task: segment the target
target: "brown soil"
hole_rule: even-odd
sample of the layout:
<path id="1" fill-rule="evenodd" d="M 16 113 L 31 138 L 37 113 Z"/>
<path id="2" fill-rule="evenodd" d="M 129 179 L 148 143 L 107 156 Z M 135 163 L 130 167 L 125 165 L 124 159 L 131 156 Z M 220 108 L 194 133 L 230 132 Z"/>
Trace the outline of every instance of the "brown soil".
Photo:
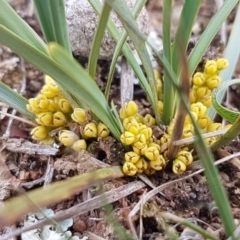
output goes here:
<path id="1" fill-rule="evenodd" d="M 160 213 L 165 211 L 186 219 L 206 229 L 220 239 L 226 239 L 219 215 L 212 197 L 208 189 L 207 183 L 203 173 L 181 180 L 195 170 L 191 169 L 183 175 L 179 176 L 167 171 L 159 173 L 149 177 L 151 184 L 157 186 L 174 181 L 174 184 L 165 187 L 144 205 L 142 212 L 138 211 L 132 218 L 133 224 L 136 230 L 142 232 L 142 239 L 170 239 L 170 228 L 174 229 L 184 239 L 203 239 L 190 230 L 180 225 L 175 225 L 174 221 L 165 222 Z M 14 151 L 23 140 L 30 140 L 29 133 L 32 127 L 26 123 L 21 123 L 15 119 L 8 129 L 9 118 L 0 114 L 0 136 L 5 136 L 7 130 L 11 131 L 6 137 L 17 139 L 15 143 L 9 147 L 4 139 L 0 140 L 2 150 L 1 155 L 3 165 L 9 169 L 15 182 L 7 189 L 0 188 L 0 198 L 4 200 L 16 194 L 17 185 L 19 184 L 27 191 L 42 186 L 46 181 L 46 172 L 51 166 L 53 171 L 47 183 L 65 179 L 86 171 L 96 169 L 95 164 L 85 166 L 82 159 L 73 155 L 65 156 L 47 156 L 35 154 L 29 154 L 25 152 Z M 28 63 L 26 63 L 4 46 L 0 46 L 0 76 L 4 82 L 21 93 L 28 98 L 35 96 L 43 84 L 43 74 Z M 81 238 L 88 235 L 88 239 L 118 239 L 114 233 L 113 228 L 106 222 L 106 211 L 102 208 L 97 208 L 73 218 L 73 225 L 70 229 L 72 234 Z M 239 219 L 240 215 L 240 161 L 237 157 L 230 161 L 219 165 L 220 176 L 230 199 L 234 219 Z M 116 219 L 126 228 L 127 233 L 131 232 L 129 228 L 128 215 L 144 195 L 152 190 L 151 186 L 145 186 L 113 203 L 111 212 L 115 214 Z M 204 0 L 193 31 L 193 38 L 199 37 L 217 9 L 214 0 L 209 1 Z M 116 158 L 121 159 L 122 154 L 116 154 L 115 149 L 121 150 L 115 141 L 109 138 L 107 142 L 100 142 L 94 156 L 100 160 L 107 159 L 106 164 L 114 165 L 119 163 Z M 50 206 L 56 213 L 66 210 L 97 195 L 98 191 L 92 187 L 71 197 L 66 201 Z M 153 30 L 158 33 L 159 38 L 161 38 L 162 1 L 148 0 L 147 7 L 150 17 Z M 27 0 L 20 0 L 16 1 L 9 1 L 24 19 L 41 35 L 40 29 Z M 134 178 L 126 177 L 104 183 L 100 188 L 107 191 L 126 185 L 134 181 L 141 181 L 138 177 Z M 101 89 L 105 88 L 109 65 L 107 61 L 100 61 L 98 65 L 97 81 Z M 134 98 L 141 107 L 141 111 L 147 113 L 151 111 L 148 101 L 139 86 L 135 86 Z M 216 160 L 233 153 L 239 152 L 239 141 L 234 142 L 216 153 Z M 120 94 L 119 77 L 116 73 L 110 96 L 120 106 Z M 239 87 L 231 87 L 230 103 L 232 108 L 239 109 Z M 176 29 L 180 10 L 183 1 L 175 1 L 173 16 L 173 36 Z M 235 13 L 234 10 L 227 22 L 227 34 L 230 32 Z M 11 113 L 11 109 L 0 102 L 1 111 Z M 23 227 L 23 220 L 13 225 L 13 229 Z M 218 50 L 220 41 L 218 40 L 213 43 L 212 47 Z M 235 79 L 240 76 L 240 65 L 235 72 Z M 2 228 L 1 236 L 10 228 Z M 195 234 L 195 238 L 187 237 L 187 234 Z M 5 179 L 0 176 L 0 183 Z M 79 60 L 84 63 L 83 59 Z"/>

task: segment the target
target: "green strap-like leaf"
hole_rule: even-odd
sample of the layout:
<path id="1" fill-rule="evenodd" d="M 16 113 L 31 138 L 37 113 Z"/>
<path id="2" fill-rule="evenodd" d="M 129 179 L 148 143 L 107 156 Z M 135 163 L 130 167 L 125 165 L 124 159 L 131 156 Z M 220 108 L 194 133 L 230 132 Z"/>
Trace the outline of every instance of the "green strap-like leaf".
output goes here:
<path id="1" fill-rule="evenodd" d="M 4 102 L 11 107 L 15 109 L 19 112 L 21 113 L 29 119 L 33 121 L 35 120 L 35 115 L 28 111 L 26 107 L 28 100 L 26 99 L 22 96 L 3 83 L 4 82 L 0 81 L 0 101 Z"/>
<path id="2" fill-rule="evenodd" d="M 114 117 L 103 94 L 100 90 L 96 84 L 82 66 L 75 60 L 61 47 L 55 43 L 51 45 L 51 53 L 55 60 L 53 60 L 47 55 L 39 51 L 35 48 L 27 43 L 7 29 L 4 26 L 0 25 L 0 40 L 2 43 L 10 48 L 19 55 L 50 76 L 60 85 L 66 89 L 66 91 L 70 92 L 77 99 L 87 106 L 102 122 L 106 124 L 114 136 L 119 139 L 121 134 L 120 127 L 116 125 L 116 122 Z"/>
<path id="3" fill-rule="evenodd" d="M 119 0 L 106 0 L 107 3 L 112 7 L 119 17 L 119 18 L 127 31 L 137 51 L 142 63 L 144 68 L 151 88 L 153 99 L 152 106 L 154 111 L 157 124 L 161 123 L 160 122 L 160 116 L 157 105 L 158 99 L 157 94 L 156 83 L 153 70 L 152 64 L 146 47 L 145 42 L 142 38 L 139 38 L 139 35 L 142 35 L 138 28 L 136 23 L 129 8 L 128 7 L 125 1 Z"/>
<path id="4" fill-rule="evenodd" d="M 201 35 L 196 45 L 192 51 L 189 57 L 188 64 L 189 62 L 189 72 L 191 76 L 194 72 L 198 64 L 201 60 L 211 42 L 216 35 L 222 24 L 226 19 L 229 15 L 230 13 L 239 1 L 240 0 L 225 0 L 223 4 L 216 14 L 213 16 L 210 22 L 207 27 Z"/>
<path id="5" fill-rule="evenodd" d="M 153 94 L 150 87 L 148 82 L 143 72 L 135 58 L 131 49 L 128 44 L 125 43 L 123 46 L 122 51 L 124 55 L 133 69 L 136 75 L 137 76 L 138 76 L 140 83 L 146 94 L 152 106 L 154 101 L 153 97 Z M 118 42 L 121 37 L 121 35 L 119 31 L 113 22 L 109 19 L 107 26 L 109 31 L 116 42 Z M 101 2 L 100 4 L 99 0 L 89 0 L 89 1 L 98 15 L 100 15 L 102 7 Z"/>
<path id="6" fill-rule="evenodd" d="M 48 53 L 46 47 L 44 43 L 41 39 L 29 25 L 20 17 L 18 15 L 11 7 L 7 2 L 6 0 L 0 0 L 0 24 L 1 24 L 11 31 L 36 48 L 44 53 Z"/>
<path id="7" fill-rule="evenodd" d="M 90 54 L 88 65 L 88 69 L 90 76 L 94 79 L 96 74 L 97 62 L 99 55 L 102 42 L 107 24 L 109 16 L 111 9 L 108 4 L 105 3 L 100 16 L 99 22 L 96 33 L 95 34 L 93 43 Z"/>
<path id="8" fill-rule="evenodd" d="M 69 39 L 68 34 L 65 11 L 64 0 L 34 0 L 35 7 L 42 31 L 47 42 L 56 42 L 62 46 L 70 53 L 71 53 L 71 48 Z"/>
<path id="9" fill-rule="evenodd" d="M 226 82 L 222 84 L 217 88 L 213 90 L 212 95 L 212 104 L 215 109 L 220 116 L 221 116 L 228 121 L 232 123 L 235 122 L 238 117 L 239 117 L 240 113 L 238 112 L 233 111 L 228 109 L 227 108 L 222 106 L 218 99 L 218 94 L 220 94 L 220 92 L 225 90 L 228 87 L 235 84 L 240 84 L 240 79 L 236 79 L 234 80 L 233 80 Z"/>

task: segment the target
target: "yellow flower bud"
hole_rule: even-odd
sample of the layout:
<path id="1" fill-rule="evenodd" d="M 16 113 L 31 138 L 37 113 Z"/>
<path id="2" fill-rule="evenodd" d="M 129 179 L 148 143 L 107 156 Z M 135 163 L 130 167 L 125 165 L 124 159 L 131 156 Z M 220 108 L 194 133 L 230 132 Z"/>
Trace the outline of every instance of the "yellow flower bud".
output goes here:
<path id="1" fill-rule="evenodd" d="M 129 176 L 133 176 L 137 173 L 138 169 L 137 168 L 133 163 L 129 162 L 125 162 L 123 166 L 123 170 L 124 174 L 128 175 Z"/>
<path id="2" fill-rule="evenodd" d="M 190 90 L 189 99 L 190 103 L 195 103 L 197 100 L 196 89 L 192 89 Z"/>
<path id="3" fill-rule="evenodd" d="M 137 173 L 141 173 L 145 171 L 148 167 L 148 165 L 146 161 L 142 156 L 134 165 L 136 166 L 138 170 Z"/>
<path id="4" fill-rule="evenodd" d="M 59 87 L 55 84 L 46 84 L 48 85 L 44 85 L 41 90 L 41 94 L 42 94 L 48 98 L 52 98 L 59 94 L 61 91 Z"/>
<path id="5" fill-rule="evenodd" d="M 97 125 L 93 122 L 89 122 L 91 123 L 86 124 L 83 131 L 84 137 L 89 138 L 96 138 L 97 136 Z"/>
<path id="6" fill-rule="evenodd" d="M 147 141 L 146 142 L 146 138 L 144 134 L 138 134 L 137 136 L 136 134 L 135 140 L 133 144 L 134 146 L 138 146 L 135 144 L 139 144 L 139 146 L 144 145 L 146 145 Z"/>
<path id="7" fill-rule="evenodd" d="M 149 140 L 152 136 L 152 129 L 151 128 L 146 126 L 146 125 L 143 124 L 139 126 L 139 134 L 144 134 L 144 135 L 146 139 L 146 141 L 150 141 Z"/>
<path id="8" fill-rule="evenodd" d="M 34 128 L 33 128 L 30 134 L 32 135 L 32 139 L 37 140 L 39 141 L 44 139 L 48 137 L 48 131 L 47 127 L 43 126 L 38 126 Z"/>
<path id="9" fill-rule="evenodd" d="M 123 126 L 124 130 L 131 132 L 136 135 L 137 133 L 138 135 L 139 129 L 139 124 L 135 118 L 133 117 L 127 117 L 129 118 L 125 118 L 123 121 Z"/>
<path id="10" fill-rule="evenodd" d="M 36 122 L 40 125 L 49 126 L 53 125 L 52 124 L 53 118 L 53 113 L 51 112 L 44 112 L 37 114 Z"/>
<path id="11" fill-rule="evenodd" d="M 157 107 L 158 105 L 158 110 L 159 112 L 163 112 L 163 102 L 159 100 L 157 104 L 158 104 Z"/>
<path id="12" fill-rule="evenodd" d="M 85 150 L 87 149 L 87 145 L 85 140 L 84 139 L 80 139 L 76 141 L 75 141 L 71 147 L 72 149 L 78 152 L 83 151 L 81 150 Z"/>
<path id="13" fill-rule="evenodd" d="M 200 87 L 196 89 L 196 95 L 198 99 L 209 96 L 211 96 L 212 91 L 207 87 L 205 86 L 201 87 Z"/>
<path id="14" fill-rule="evenodd" d="M 72 113 L 72 108 L 70 104 L 67 99 L 62 97 L 63 98 L 59 98 L 57 102 L 57 105 L 60 111 L 66 114 L 70 113 L 71 111 Z"/>
<path id="15" fill-rule="evenodd" d="M 189 115 L 187 115 L 185 121 L 185 126 L 187 124 L 191 124 L 192 123 L 191 119 Z M 197 120 L 198 118 L 198 116 L 196 112 L 191 111 L 191 113 L 194 119 Z"/>
<path id="16" fill-rule="evenodd" d="M 128 117 L 124 109 L 122 108 L 120 108 L 119 113 L 120 119 L 122 120 Z"/>
<path id="17" fill-rule="evenodd" d="M 222 124 L 220 123 L 211 123 L 207 128 L 207 132 L 213 132 L 219 130 L 223 129 L 222 128 Z"/>
<path id="18" fill-rule="evenodd" d="M 200 102 L 196 102 L 198 103 L 194 103 L 190 105 L 190 107 L 191 111 L 195 112 L 197 114 L 198 118 L 195 119 L 197 120 L 199 118 L 203 117 L 206 113 L 207 109 L 206 106 L 202 105 L 204 104 Z"/>
<path id="19" fill-rule="evenodd" d="M 144 155 L 151 161 L 153 161 L 157 159 L 160 154 L 160 153 L 157 147 L 151 146 L 153 147 L 148 147 L 145 152 Z"/>
<path id="20" fill-rule="evenodd" d="M 145 174 L 148 175 L 152 175 L 156 173 L 156 170 L 150 167 L 150 163 L 148 163 L 148 168 L 145 170 L 144 171 Z"/>
<path id="21" fill-rule="evenodd" d="M 52 84 L 58 85 L 56 83 L 53 79 L 53 77 L 52 79 L 49 75 L 45 75 L 45 83 L 47 84 L 51 84 L 54 85 Z"/>
<path id="22" fill-rule="evenodd" d="M 43 145 L 52 145 L 54 143 L 55 139 L 52 137 L 48 135 L 45 139 L 41 140 L 40 141 L 39 143 Z"/>
<path id="23" fill-rule="evenodd" d="M 109 136 L 110 132 L 110 131 L 105 124 L 101 123 L 100 122 L 97 126 L 97 137 L 104 138 L 108 136 Z"/>
<path id="24" fill-rule="evenodd" d="M 148 147 L 152 147 L 157 148 L 160 153 L 160 151 L 161 149 L 159 144 L 158 144 L 154 142 L 151 143 L 150 144 L 149 142 Z"/>
<path id="25" fill-rule="evenodd" d="M 207 61 L 204 68 L 204 72 L 208 75 L 216 75 L 218 70 L 217 67 L 217 62 L 213 60 L 208 60 L 210 61 Z"/>
<path id="26" fill-rule="evenodd" d="M 155 169 L 155 170 L 159 171 L 163 169 L 165 165 L 165 160 L 162 155 L 159 155 L 155 160 L 151 161 L 150 162 L 149 164 L 151 168 Z"/>
<path id="27" fill-rule="evenodd" d="M 55 127 L 59 127 L 63 126 L 67 124 L 67 120 L 64 114 L 63 113 L 58 111 L 59 112 L 55 112 L 53 115 L 53 126 Z"/>
<path id="28" fill-rule="evenodd" d="M 128 116 L 132 116 L 136 115 L 138 111 L 138 107 L 136 103 L 133 101 L 129 101 L 128 103 L 124 103 L 124 104 L 123 108 L 126 115 Z"/>
<path id="29" fill-rule="evenodd" d="M 210 107 L 212 104 L 212 99 L 211 95 L 209 96 L 208 96 L 201 98 L 198 99 L 199 102 L 203 103 L 203 105 L 207 106 L 205 107 Z"/>
<path id="30" fill-rule="evenodd" d="M 65 146 L 69 146 L 74 145 L 72 144 L 80 138 L 73 132 L 68 130 L 67 130 L 63 130 L 59 132 L 59 141 Z"/>
<path id="31" fill-rule="evenodd" d="M 156 121 L 155 120 L 150 114 L 146 114 L 144 118 L 144 123 L 147 127 L 151 127 L 151 126 L 155 125 Z"/>
<path id="32" fill-rule="evenodd" d="M 217 87 L 221 82 L 221 78 L 219 76 L 215 75 L 213 76 L 212 76 L 206 79 L 206 84 L 208 88 L 212 90 L 213 89 Z"/>
<path id="33" fill-rule="evenodd" d="M 229 61 L 228 63 L 227 59 L 223 58 L 221 58 L 216 61 L 217 65 L 218 72 L 219 71 L 226 69 L 229 65 Z"/>
<path id="34" fill-rule="evenodd" d="M 137 146 L 133 145 L 132 147 L 134 152 L 141 156 L 144 155 L 147 148 L 147 145 L 142 144 L 141 146 L 141 144 L 137 144 Z"/>
<path id="35" fill-rule="evenodd" d="M 186 171 L 186 166 L 183 162 L 178 159 L 175 159 L 173 162 L 173 164 L 172 169 L 175 174 L 181 174 Z"/>
<path id="36" fill-rule="evenodd" d="M 188 138 L 193 136 L 194 132 L 194 128 L 192 124 L 186 124 L 185 126 L 184 124 L 183 132 L 183 136 L 181 137 L 185 138 Z"/>
<path id="37" fill-rule="evenodd" d="M 161 152 L 166 151 L 164 150 L 168 149 L 168 147 L 170 143 L 171 139 L 171 135 L 169 134 L 164 134 L 162 138 L 161 136 L 160 142 L 161 148 Z"/>
<path id="38" fill-rule="evenodd" d="M 156 80 L 161 78 L 159 71 L 156 69 L 154 69 L 154 75 Z"/>
<path id="39" fill-rule="evenodd" d="M 193 157 L 191 152 L 183 150 L 182 150 L 180 151 L 179 151 L 177 155 L 177 159 L 183 162 L 186 166 L 192 163 L 193 161 Z"/>
<path id="40" fill-rule="evenodd" d="M 140 155 L 139 155 L 136 153 L 132 151 L 128 152 L 126 152 L 125 155 L 125 160 L 126 162 L 130 162 L 134 164 L 140 159 Z"/>
<path id="41" fill-rule="evenodd" d="M 135 135 L 133 133 L 126 131 L 120 136 L 120 138 L 121 142 L 126 145 L 131 145 L 135 140 Z"/>
<path id="42" fill-rule="evenodd" d="M 142 115 L 141 117 L 141 115 L 137 113 L 134 117 L 139 124 L 142 123 L 140 124 L 144 124 L 144 119 Z"/>
<path id="43" fill-rule="evenodd" d="M 209 116 L 205 115 L 203 116 L 197 120 L 197 122 L 199 126 L 201 129 L 205 129 L 208 125 L 212 123 L 212 122 Z"/>
<path id="44" fill-rule="evenodd" d="M 84 109 L 80 108 L 74 108 L 73 113 L 71 115 L 72 120 L 77 123 L 82 124 L 86 122 L 87 120 L 87 113 Z"/>
<path id="45" fill-rule="evenodd" d="M 193 79 L 193 81 L 192 79 L 194 85 L 199 87 L 204 85 L 205 81 L 205 78 L 203 73 L 199 72 L 198 72 L 194 74 Z"/>

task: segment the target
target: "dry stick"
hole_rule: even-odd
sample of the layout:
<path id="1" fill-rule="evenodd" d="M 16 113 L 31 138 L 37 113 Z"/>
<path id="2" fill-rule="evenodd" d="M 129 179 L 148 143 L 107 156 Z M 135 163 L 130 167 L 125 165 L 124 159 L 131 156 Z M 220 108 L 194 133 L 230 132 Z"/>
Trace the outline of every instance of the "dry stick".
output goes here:
<path id="1" fill-rule="evenodd" d="M 26 123 L 32 126 L 38 126 L 36 124 L 30 121 L 20 117 L 16 116 L 12 114 L 7 113 L 0 111 L 0 114 L 6 115 L 7 116 L 11 118 L 11 119 L 15 119 L 22 122 Z"/>
<path id="2" fill-rule="evenodd" d="M 115 189 L 109 191 L 105 193 L 95 197 L 87 201 L 77 205 L 64 211 L 57 213 L 50 219 L 45 219 L 36 223 L 31 226 L 18 230 L 15 231 L 11 234 L 6 234 L 1 237 L 1 240 L 8 240 L 10 237 L 20 235 L 21 233 L 29 231 L 37 228 L 41 228 L 45 225 L 51 223 L 52 220 L 57 221 L 62 221 L 66 219 L 74 217 L 88 212 L 92 210 L 100 208 L 105 205 L 116 201 L 131 194 L 132 193 L 139 190 L 146 186 L 143 182 L 139 181 L 135 181 L 128 184 Z M 107 201 L 102 201 L 103 198 L 107 199 L 105 200 Z"/>
<path id="3" fill-rule="evenodd" d="M 161 191 L 172 185 L 181 181 L 186 180 L 194 176 L 203 172 L 204 170 L 203 168 L 199 170 L 179 179 L 174 180 L 170 182 L 163 184 L 147 193 L 147 194 L 143 196 L 143 200 L 141 200 L 139 200 L 139 201 L 131 211 L 128 216 L 129 226 L 132 226 L 133 228 L 131 228 L 132 232 L 134 236 L 137 236 L 135 229 L 134 230 L 133 224 L 131 218 L 136 215 L 140 208 L 142 203 L 143 204 L 144 204 L 155 195 Z M 214 161 L 214 165 L 218 165 L 227 161 L 233 158 L 240 156 L 240 152 L 233 154 L 223 158 L 215 162 Z M 141 202 L 143 201 L 143 203 Z"/>

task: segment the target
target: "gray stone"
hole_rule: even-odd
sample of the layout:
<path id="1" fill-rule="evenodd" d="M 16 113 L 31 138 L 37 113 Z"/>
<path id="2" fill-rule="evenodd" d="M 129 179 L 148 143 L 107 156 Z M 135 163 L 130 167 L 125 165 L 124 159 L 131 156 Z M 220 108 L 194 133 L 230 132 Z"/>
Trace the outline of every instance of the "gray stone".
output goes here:
<path id="1" fill-rule="evenodd" d="M 65 0 L 66 13 L 68 28 L 72 50 L 75 56 L 89 57 L 90 50 L 92 46 L 92 43 L 99 19 L 97 15 L 91 6 L 88 0 Z M 104 59 L 108 60 L 112 58 L 115 48 L 116 44 L 114 40 L 108 31 L 106 31 L 105 34 L 100 52 L 99 59 Z M 138 26 L 141 32 L 148 35 L 149 29 L 149 18 L 144 7 L 137 20 Z M 123 28 L 122 25 L 116 14 L 112 10 L 111 17 L 114 22 L 121 32 Z M 132 9 L 136 0 L 127 0 L 128 6 Z"/>

